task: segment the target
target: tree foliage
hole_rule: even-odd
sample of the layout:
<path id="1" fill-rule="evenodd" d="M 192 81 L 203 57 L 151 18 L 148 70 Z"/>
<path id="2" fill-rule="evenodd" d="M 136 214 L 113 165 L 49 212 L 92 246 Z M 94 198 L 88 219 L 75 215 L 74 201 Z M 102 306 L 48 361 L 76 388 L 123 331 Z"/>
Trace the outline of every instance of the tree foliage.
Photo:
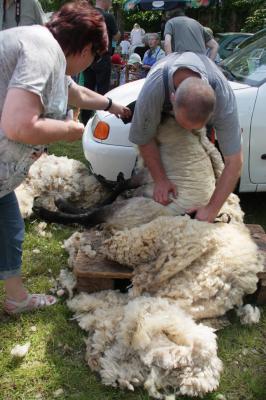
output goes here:
<path id="1" fill-rule="evenodd" d="M 215 32 L 219 31 L 238 30 L 253 32 L 263 28 L 266 24 L 266 0 L 215 0 L 213 5 L 206 8 L 191 10 L 188 9 L 188 15 L 197 19 L 202 23 L 211 27 Z M 157 11 L 153 12 L 148 11 L 144 12 L 125 12 L 123 9 L 124 0 L 113 0 L 113 9 L 118 21 L 119 26 L 122 31 L 126 30 L 128 31 L 132 29 L 133 25 L 137 22 L 147 31 L 159 31 L 162 13 Z M 69 0 L 40 0 L 45 12 L 54 11 Z"/>
<path id="2" fill-rule="evenodd" d="M 42 6 L 44 11 L 47 12 L 55 11 L 59 9 L 63 4 L 67 2 L 67 0 L 39 0 Z"/>
<path id="3" fill-rule="evenodd" d="M 251 15 L 246 19 L 244 27 L 246 31 L 255 32 L 265 27 L 266 27 L 266 8 L 260 8 L 262 9 L 255 10 L 253 14 Z"/>
<path id="4" fill-rule="evenodd" d="M 237 22 L 241 30 L 252 32 L 262 29 L 265 23 L 265 15 L 266 5 L 265 0 L 223 0 L 222 5 L 222 13 L 224 22 L 224 26 L 226 29 L 226 21 L 230 20 L 230 16 L 234 15 L 237 16 Z"/>

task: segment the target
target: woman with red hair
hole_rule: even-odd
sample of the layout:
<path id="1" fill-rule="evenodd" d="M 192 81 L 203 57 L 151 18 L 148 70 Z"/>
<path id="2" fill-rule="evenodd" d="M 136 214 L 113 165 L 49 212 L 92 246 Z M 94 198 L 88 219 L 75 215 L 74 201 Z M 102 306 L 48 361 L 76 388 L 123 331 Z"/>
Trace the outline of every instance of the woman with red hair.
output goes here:
<path id="1" fill-rule="evenodd" d="M 128 117 L 130 110 L 105 97 L 78 85 L 69 77 L 78 73 L 85 69 L 98 57 L 106 51 L 108 44 L 108 38 L 104 21 L 100 13 L 89 5 L 85 0 L 65 4 L 45 26 L 18 27 L 0 32 L 0 183 L 0 279 L 4 281 L 6 296 L 4 308 L 11 315 L 55 304 L 55 297 L 38 294 L 29 294 L 22 283 L 21 272 L 22 245 L 24 237 L 24 225 L 19 209 L 14 190 L 25 178 L 31 165 L 41 154 L 48 143 L 63 140 L 70 142 L 81 139 L 84 129 L 83 124 L 66 119 L 67 105 L 89 109 L 103 109 L 122 117 Z"/>

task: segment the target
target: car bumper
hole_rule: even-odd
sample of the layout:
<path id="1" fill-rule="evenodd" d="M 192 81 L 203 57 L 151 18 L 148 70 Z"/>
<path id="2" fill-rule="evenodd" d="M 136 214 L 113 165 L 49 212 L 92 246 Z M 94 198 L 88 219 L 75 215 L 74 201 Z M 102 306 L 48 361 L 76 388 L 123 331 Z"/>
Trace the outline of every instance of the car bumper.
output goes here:
<path id="1" fill-rule="evenodd" d="M 91 119 L 87 125 L 82 138 L 83 149 L 86 160 L 89 162 L 91 170 L 94 175 L 102 177 L 105 180 L 109 182 L 116 182 L 119 174 L 122 173 L 125 179 L 130 179 L 137 159 L 137 153 L 134 147 L 105 144 L 104 141 L 96 141 L 93 137 L 91 127 Z"/>

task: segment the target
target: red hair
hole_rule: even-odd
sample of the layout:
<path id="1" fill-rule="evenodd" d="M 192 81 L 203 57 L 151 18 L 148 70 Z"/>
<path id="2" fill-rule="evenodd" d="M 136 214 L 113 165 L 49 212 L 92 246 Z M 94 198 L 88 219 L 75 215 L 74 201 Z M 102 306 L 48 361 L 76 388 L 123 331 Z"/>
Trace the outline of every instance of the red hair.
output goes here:
<path id="1" fill-rule="evenodd" d="M 50 31 L 58 42 L 66 56 L 82 52 L 85 46 L 91 43 L 92 45 L 92 52 L 101 55 L 108 51 L 108 36 L 104 19 L 100 13 L 86 1 L 76 1 L 67 3 L 60 8 L 59 11 L 55 12 L 46 26 Z"/>

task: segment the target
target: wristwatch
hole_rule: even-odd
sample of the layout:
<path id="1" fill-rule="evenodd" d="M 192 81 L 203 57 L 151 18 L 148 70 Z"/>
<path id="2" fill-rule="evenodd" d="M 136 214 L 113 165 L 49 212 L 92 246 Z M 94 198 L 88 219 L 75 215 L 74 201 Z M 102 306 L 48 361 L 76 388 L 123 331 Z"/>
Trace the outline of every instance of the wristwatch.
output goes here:
<path id="1" fill-rule="evenodd" d="M 107 111 L 111 108 L 112 104 L 112 99 L 108 97 L 107 96 L 108 101 L 108 105 L 107 106 L 104 110 L 105 111 Z"/>

